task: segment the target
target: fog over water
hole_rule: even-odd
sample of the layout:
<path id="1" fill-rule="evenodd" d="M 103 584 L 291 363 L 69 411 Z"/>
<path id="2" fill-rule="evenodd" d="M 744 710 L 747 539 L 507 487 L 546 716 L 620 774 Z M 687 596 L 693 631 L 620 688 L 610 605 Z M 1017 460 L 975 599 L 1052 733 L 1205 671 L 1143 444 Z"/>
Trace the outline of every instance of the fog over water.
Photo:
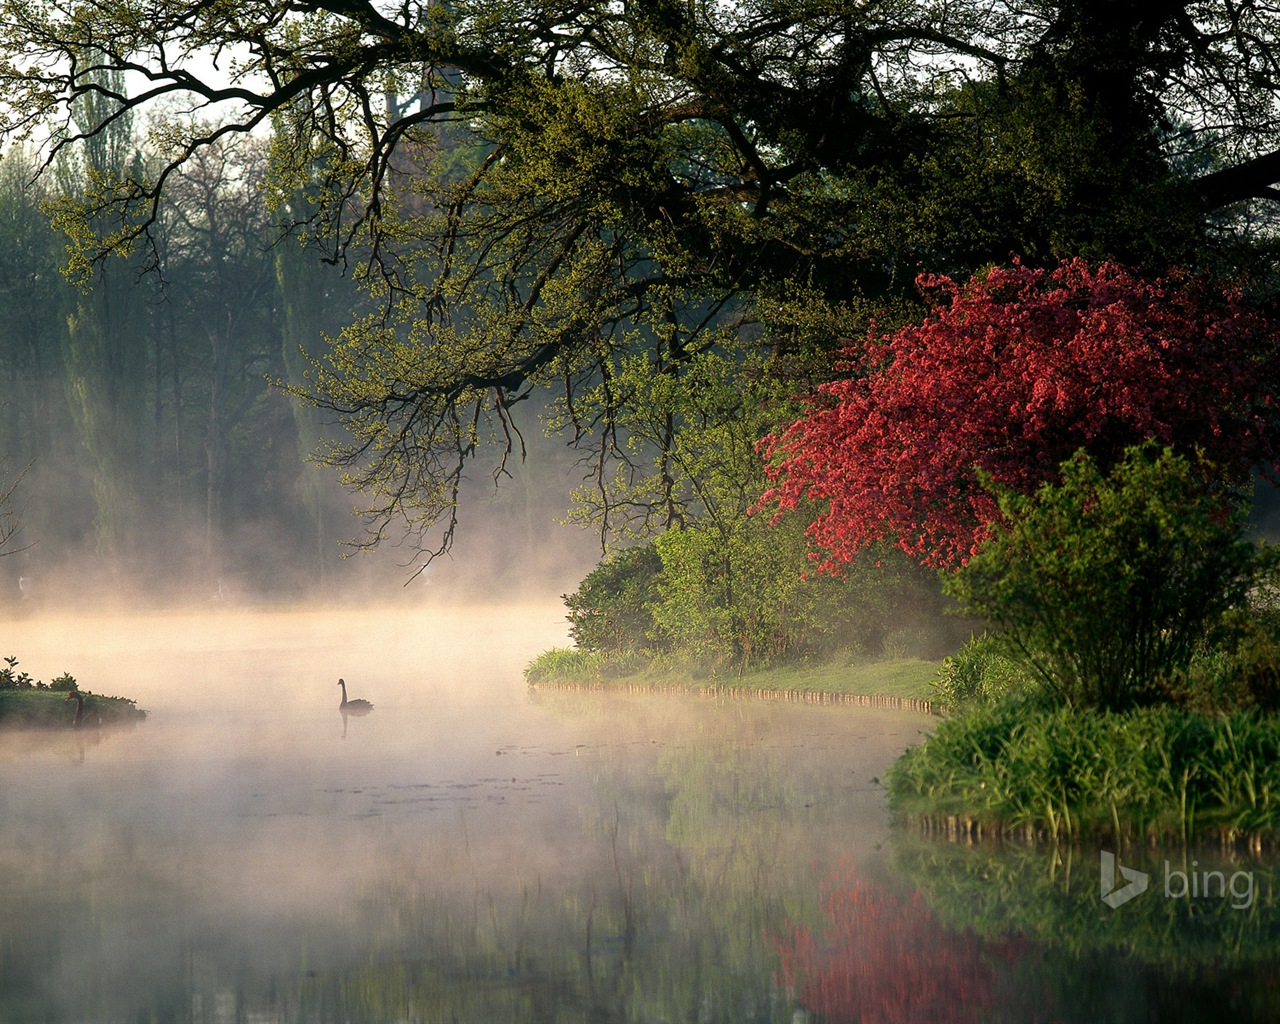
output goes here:
<path id="1" fill-rule="evenodd" d="M 826 708 L 576 693 L 528 694 L 520 670 L 541 649 L 566 642 L 566 625 L 556 604 L 515 607 L 403 608 L 50 613 L 14 619 L 3 629 L 31 676 L 47 680 L 69 670 L 86 690 L 130 697 L 149 713 L 145 723 L 123 731 L 0 735 L 0 812 L 5 838 L 0 896 L 0 1006 L 4 1019 L 226 1019 L 227 1008 L 293 1020 L 309 997 L 334 1013 L 354 1013 L 343 992 L 355 973 L 403 1017 L 405 963 L 432 974 L 431 992 L 454 1010 L 486 989 L 580 975 L 576 960 L 586 935 L 609 944 L 644 940 L 636 906 L 644 897 L 677 906 L 697 889 L 699 906 L 679 914 L 732 921 L 755 910 L 731 909 L 767 874 L 875 852 L 888 826 L 875 776 L 920 730 L 916 716 L 877 712 L 873 720 Z M 376 707 L 367 717 L 342 717 L 337 677 Z M 768 947 L 757 920 L 745 940 L 760 957 Z M 675 979 L 665 998 L 680 1003 L 689 981 Z M 835 817 L 824 793 L 834 781 L 842 790 Z M 705 902 L 717 883 L 726 903 Z M 366 1007 L 364 1019 L 391 1019 Z"/>
<path id="2" fill-rule="evenodd" d="M 555 601 L 504 605 L 388 605 L 360 608 L 13 611 L 0 630 L 31 676 L 47 680 L 69 670 L 86 690 L 134 698 L 149 714 L 136 728 L 0 732 L 0 1022 L 490 1021 L 992 1021 L 1276 1020 L 1280 929 L 1275 858 L 1220 863 L 1205 853 L 1121 850 L 1123 865 L 1149 873 L 1150 889 L 1116 910 L 1099 902 L 1098 848 L 952 843 L 926 839 L 889 819 L 879 777 L 933 722 L 912 712 L 662 694 L 527 690 L 520 670 L 540 650 L 566 642 L 566 625 Z M 1219 867 L 1249 881 L 1250 903 L 1163 894 L 1172 854 L 1177 872 Z M 375 709 L 343 718 L 337 677 Z"/>

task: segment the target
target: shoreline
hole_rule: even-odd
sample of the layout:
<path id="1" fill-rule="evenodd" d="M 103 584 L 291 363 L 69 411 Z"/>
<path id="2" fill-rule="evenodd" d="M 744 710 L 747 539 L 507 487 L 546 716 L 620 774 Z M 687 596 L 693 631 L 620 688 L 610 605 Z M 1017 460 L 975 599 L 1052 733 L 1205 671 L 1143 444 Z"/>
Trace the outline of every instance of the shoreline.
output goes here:
<path id="1" fill-rule="evenodd" d="M 820 690 L 786 689 L 766 687 L 727 685 L 704 685 L 654 682 L 648 683 L 632 682 L 572 681 L 544 680 L 529 684 L 530 691 L 573 691 L 628 694 L 669 694 L 677 696 L 728 697 L 737 699 L 768 700 L 815 704 L 869 707 L 917 712 L 928 715 L 941 715 L 937 702 L 925 699 L 885 694 L 862 694 Z"/>

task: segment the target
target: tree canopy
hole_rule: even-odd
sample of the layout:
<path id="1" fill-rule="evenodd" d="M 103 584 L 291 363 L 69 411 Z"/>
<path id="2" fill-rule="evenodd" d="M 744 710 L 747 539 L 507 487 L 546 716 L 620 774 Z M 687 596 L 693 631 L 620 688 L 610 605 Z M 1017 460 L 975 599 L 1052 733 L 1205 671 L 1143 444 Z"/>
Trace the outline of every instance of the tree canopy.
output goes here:
<path id="1" fill-rule="evenodd" d="M 522 444 L 510 411 L 540 388 L 555 388 L 558 421 L 628 479 L 617 501 L 641 503 L 636 518 L 668 526 L 688 489 L 658 441 L 645 443 L 646 462 L 612 428 L 631 395 L 637 355 L 658 375 L 679 376 L 699 353 L 754 343 L 776 375 L 803 390 L 874 311 L 909 301 L 919 269 L 962 275 L 1015 254 L 1038 266 L 1077 256 L 1144 267 L 1266 272 L 1280 169 L 1278 20 L 1262 0 L 983 2 L 939 5 L 922 0 L 562 1 L 380 4 L 351 0 L 213 2 L 6 0 L 0 38 L 4 136 L 40 141 L 50 162 L 69 147 L 91 145 L 140 108 L 167 108 L 153 133 L 165 160 L 95 179 L 70 215 L 97 230 L 74 234 L 73 266 L 83 270 L 106 252 L 150 243 L 161 203 L 185 163 L 229 134 L 272 130 L 271 188 L 283 202 L 305 191 L 308 228 L 325 240 L 327 258 L 366 278 L 382 310 L 356 323 L 317 366 L 304 393 L 348 428 L 329 454 L 369 495 L 373 534 L 397 518 L 419 529 L 451 515 L 464 465 L 491 432 L 508 455 Z M 702 413 L 670 412 L 672 432 Z"/>
<path id="2" fill-rule="evenodd" d="M 972 556 L 1000 514 L 987 482 L 1025 494 L 1057 478 L 1058 466 L 1081 447 L 1106 470 L 1121 460 L 1127 447 L 1153 438 L 1187 453 L 1197 450 L 1232 484 L 1246 485 L 1254 468 L 1276 475 L 1280 379 L 1273 320 L 1243 305 L 1238 291 L 1187 275 L 1146 281 L 1110 263 L 1094 269 L 1075 259 L 1050 272 L 1023 267 L 995 268 L 960 287 L 948 278 L 921 278 L 939 303 L 920 325 L 907 325 L 886 338 L 874 333 L 846 351 L 852 375 L 822 386 L 803 417 L 767 438 L 763 446 L 774 483 L 763 502 L 784 512 L 807 500 L 821 507 L 809 533 L 833 566 L 886 538 L 928 565 L 955 566 Z"/>

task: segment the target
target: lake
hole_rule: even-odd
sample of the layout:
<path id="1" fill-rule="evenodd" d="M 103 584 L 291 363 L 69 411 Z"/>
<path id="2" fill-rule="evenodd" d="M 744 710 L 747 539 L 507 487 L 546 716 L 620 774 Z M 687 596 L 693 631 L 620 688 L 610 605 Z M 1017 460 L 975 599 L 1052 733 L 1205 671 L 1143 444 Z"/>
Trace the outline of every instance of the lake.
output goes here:
<path id="1" fill-rule="evenodd" d="M 85 689 L 135 698 L 149 718 L 134 729 L 0 734 L 0 1021 L 686 1021 L 693 1022 L 1274 1020 L 1280 1004 L 1272 862 L 1122 850 L 1121 865 L 1150 877 L 1148 889 L 1115 909 L 1099 901 L 1099 851 L 930 841 L 891 823 L 878 779 L 897 756 L 931 727 L 927 716 L 885 710 L 641 694 L 527 691 L 520 670 L 538 651 L 567 641 L 558 605 L 28 613 L 4 622 L 5 648 L 37 679 L 71 672 Z M 375 708 L 365 717 L 340 715 L 338 677 Z"/>

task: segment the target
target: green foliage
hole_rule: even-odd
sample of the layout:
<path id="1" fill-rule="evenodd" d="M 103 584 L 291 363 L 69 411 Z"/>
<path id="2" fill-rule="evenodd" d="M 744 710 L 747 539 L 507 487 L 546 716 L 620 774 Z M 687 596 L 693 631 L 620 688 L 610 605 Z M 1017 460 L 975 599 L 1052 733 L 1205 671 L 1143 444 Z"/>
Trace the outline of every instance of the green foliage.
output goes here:
<path id="1" fill-rule="evenodd" d="M 671 529 L 647 545 L 628 548 L 607 558 L 585 578 L 577 591 L 565 597 L 573 637 L 578 649 L 606 657 L 602 664 L 650 658 L 702 674 L 845 655 L 856 659 L 930 657 L 950 643 L 941 619 L 943 600 L 934 575 L 917 567 L 896 550 L 885 549 L 839 576 L 809 574 L 803 526 L 792 519 L 773 528 L 762 516 L 707 517 L 683 528 Z"/>
<path id="2" fill-rule="evenodd" d="M 605 559 L 583 579 L 577 591 L 562 598 L 569 610 L 570 634 L 580 651 L 616 655 L 653 649 L 661 646 L 651 606 L 658 599 L 657 578 L 663 564 L 654 543 L 624 549 Z"/>
<path id="3" fill-rule="evenodd" d="M 796 643 L 796 618 L 805 614 L 797 604 L 803 584 L 795 560 L 787 560 L 779 545 L 770 545 L 756 521 L 743 519 L 726 531 L 706 525 L 670 530 L 654 542 L 663 562 L 659 586 L 661 600 L 652 610 L 657 626 L 673 647 L 695 663 L 706 668 L 733 665 L 749 667 L 753 660 L 766 661 L 789 650 Z"/>
<path id="4" fill-rule="evenodd" d="M 561 648 L 553 648 L 539 654 L 524 670 L 524 679 L 531 685 L 542 682 L 585 682 L 599 677 L 599 659 L 595 654 L 584 650 Z"/>
<path id="5" fill-rule="evenodd" d="M 723 321 L 704 324 L 697 340 L 685 336 L 677 323 L 684 318 L 703 318 L 711 314 L 671 295 L 666 323 L 652 323 L 641 334 L 653 338 L 646 351 L 614 353 L 601 384 L 556 402 L 547 421 L 549 430 L 582 430 L 591 422 L 611 422 L 612 430 L 602 439 L 596 474 L 575 492 L 569 519 L 621 537 L 651 537 L 665 529 L 700 524 L 727 534 L 735 530 L 766 484 L 755 443 L 787 409 L 794 384 L 781 364 L 773 364 L 753 342 L 737 337 Z"/>
<path id="6" fill-rule="evenodd" d="M 15 656 L 8 656 L 3 659 L 6 666 L 0 670 L 0 690 L 23 690 L 37 688 L 37 682 L 25 671 L 19 672 L 17 668 L 18 660 Z"/>
<path id="7" fill-rule="evenodd" d="M 1126 458 L 1105 477 L 1083 452 L 1063 464 L 1061 485 L 1045 485 L 1032 497 L 994 488 L 1004 517 L 969 563 L 948 580 L 945 587 L 965 611 L 997 624 L 1026 664 L 1058 701 L 1115 709 L 1160 700 L 1173 680 L 1185 673 L 1197 649 L 1219 628 L 1226 612 L 1243 604 L 1254 581 L 1274 560 L 1274 554 L 1243 539 L 1244 514 L 1184 456 L 1147 446 L 1127 450 Z"/>
<path id="8" fill-rule="evenodd" d="M 1225 616 L 1215 641 L 1197 649 L 1185 670 L 1176 674 L 1168 683 L 1166 699 L 1181 706 L 1207 712 L 1218 710 L 1249 709 L 1270 713 L 1280 711 L 1280 620 L 1274 611 L 1251 604 L 1248 608 L 1234 609 Z"/>
<path id="9" fill-rule="evenodd" d="M 86 716 L 93 714 L 93 720 L 109 724 L 141 720 L 146 714 L 137 709 L 134 701 L 125 698 L 80 692 L 76 678 L 66 671 L 47 684 L 17 669 L 18 660 L 14 655 L 3 658 L 5 665 L 0 672 L 0 721 L 7 725 L 32 726 L 37 727 L 67 725 L 73 717 L 69 711 L 67 694 L 81 694 Z"/>
<path id="10" fill-rule="evenodd" d="M 1028 675 L 1017 657 L 1011 653 L 998 636 L 984 632 L 970 638 L 956 654 L 946 657 L 933 682 L 941 709 L 952 712 L 990 704 L 1013 692 L 1025 692 L 1035 687 L 1035 680 Z"/>
<path id="11" fill-rule="evenodd" d="M 78 683 L 74 676 L 65 671 L 63 674 L 53 679 L 49 685 L 49 689 L 56 692 L 73 692 L 78 690 Z"/>
<path id="12" fill-rule="evenodd" d="M 1029 705 L 1025 701 L 1009 699 L 943 721 L 925 743 L 906 752 L 885 778 L 892 807 L 902 813 L 937 818 L 959 815 L 998 830 L 1032 829 L 1063 837 L 1173 838 L 1212 837 L 1228 840 L 1256 836 L 1280 839 L 1280 718 L 1242 711 L 1226 715 L 1204 715 L 1173 708 L 1144 708 L 1118 713 Z"/>

